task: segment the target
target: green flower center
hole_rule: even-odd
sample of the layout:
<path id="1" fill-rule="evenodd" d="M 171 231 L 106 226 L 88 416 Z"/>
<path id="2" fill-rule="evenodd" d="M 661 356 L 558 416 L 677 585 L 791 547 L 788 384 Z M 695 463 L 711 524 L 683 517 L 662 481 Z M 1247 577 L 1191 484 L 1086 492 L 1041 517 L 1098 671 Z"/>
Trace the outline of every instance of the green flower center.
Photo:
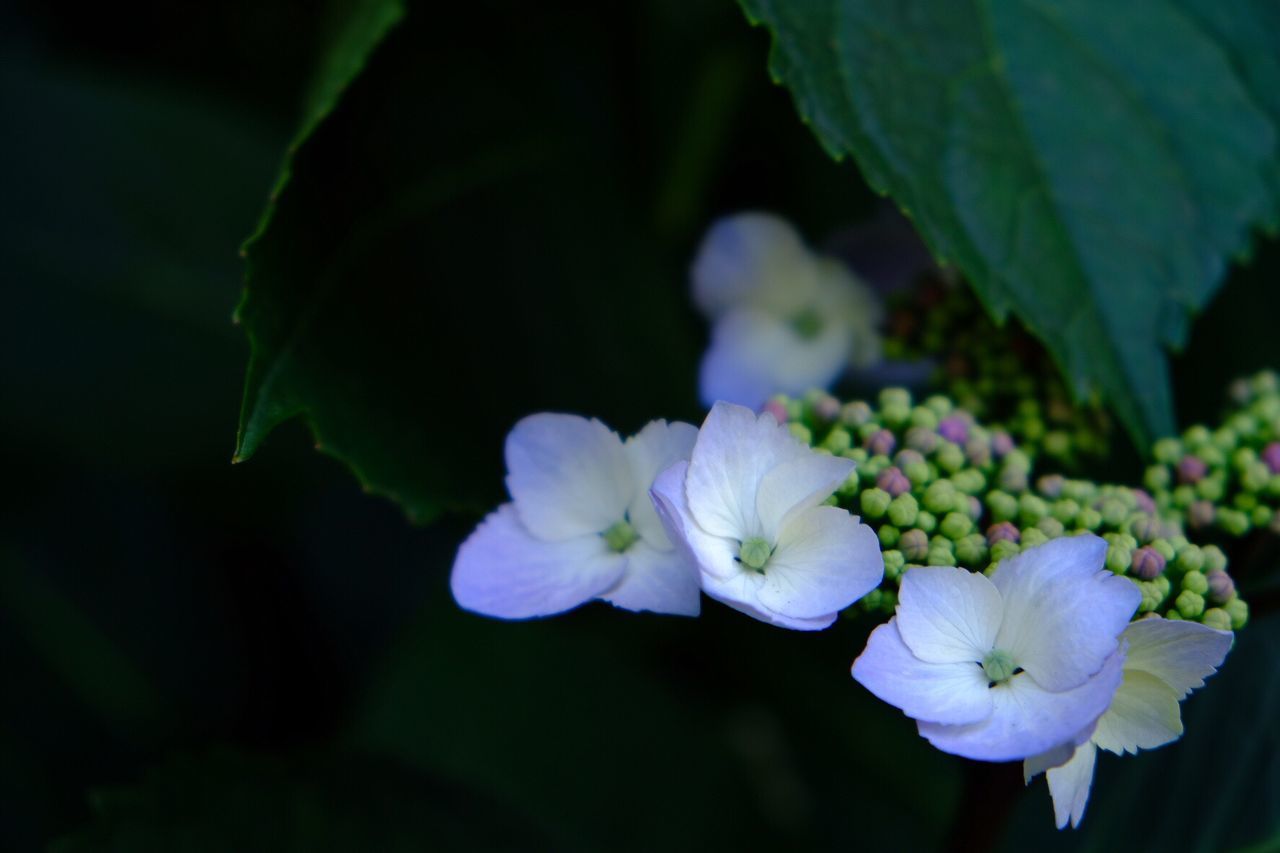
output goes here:
<path id="1" fill-rule="evenodd" d="M 994 649 L 985 656 L 982 662 L 982 667 L 989 680 L 994 684 L 1000 684 L 1009 680 L 1015 673 L 1017 668 L 1011 656 L 1008 652 L 998 649 Z"/>
<path id="2" fill-rule="evenodd" d="M 620 553 L 624 552 L 639 539 L 639 535 L 632 525 L 625 519 L 614 524 L 604 531 L 602 535 L 607 545 L 612 551 Z"/>
<path id="3" fill-rule="evenodd" d="M 741 543 L 739 554 L 739 559 L 741 563 L 756 571 L 762 571 L 772 554 L 773 549 L 766 540 L 760 537 L 751 537 Z"/>
<path id="4" fill-rule="evenodd" d="M 816 309 L 808 308 L 790 317 L 790 325 L 794 333 L 803 340 L 812 340 L 818 337 L 826 323 Z"/>

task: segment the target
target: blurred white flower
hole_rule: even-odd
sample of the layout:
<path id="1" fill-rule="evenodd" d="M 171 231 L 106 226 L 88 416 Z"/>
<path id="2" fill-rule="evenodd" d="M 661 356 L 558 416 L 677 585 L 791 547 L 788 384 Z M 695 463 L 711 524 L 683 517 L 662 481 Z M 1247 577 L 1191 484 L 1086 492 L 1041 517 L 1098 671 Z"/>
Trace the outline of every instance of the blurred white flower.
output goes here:
<path id="1" fill-rule="evenodd" d="M 1029 758 L 1024 765 L 1024 778 L 1026 782 L 1045 771 L 1053 801 L 1057 828 L 1080 825 L 1092 783 L 1097 748 L 1121 755 L 1158 747 L 1178 739 L 1183 731 L 1178 703 L 1194 689 L 1203 686 L 1203 679 L 1214 673 L 1229 651 L 1234 635 L 1199 623 L 1151 618 L 1132 623 L 1121 636 L 1127 647 L 1121 684 L 1088 741 L 1072 750 L 1060 750 Z"/>
<path id="2" fill-rule="evenodd" d="M 903 577 L 896 616 L 873 632 L 852 669 L 853 677 L 879 697 L 916 719 L 920 733 L 942 751 L 980 760 L 1006 762 L 1085 742 L 1120 684 L 1123 651 L 1118 638 L 1142 599 L 1135 584 L 1102 569 L 1108 544 L 1097 536 L 1084 535 L 1055 539 L 1002 561 L 990 578 L 959 567 L 911 568 Z"/>
<path id="3" fill-rule="evenodd" d="M 695 302 L 713 324 L 710 345 L 700 368 L 700 392 L 705 405 L 721 400 L 757 408 L 775 393 L 799 394 L 812 388 L 829 388 L 848 366 L 866 366 L 880 359 L 881 339 L 877 329 L 884 312 L 875 294 L 839 261 L 812 253 L 789 223 L 769 213 L 747 212 L 722 219 L 710 226 L 691 269 Z"/>
<path id="4" fill-rule="evenodd" d="M 625 442 L 599 421 L 570 415 L 543 413 L 523 418 L 508 436 L 505 448 L 508 490 L 513 499 L 489 515 L 460 547 L 452 569 L 451 586 L 455 599 L 463 608 L 501 618 L 525 618 L 559 613 L 598 597 L 624 609 L 697 616 L 700 604 L 696 572 L 683 555 L 673 547 L 655 513 L 648 492 L 657 473 L 689 455 L 698 431 L 691 424 L 654 421 Z"/>
<path id="5" fill-rule="evenodd" d="M 656 479 L 652 491 L 654 502 L 670 536 L 697 567 L 702 588 L 708 595 L 754 617 L 789 629 L 814 630 L 830 626 L 840 611 L 877 586 L 883 575 L 883 559 L 875 533 L 842 508 L 821 505 L 852 472 L 852 460 L 817 453 L 798 441 L 768 413 L 758 415 L 741 406 L 717 402 L 701 427 L 689 461 L 675 464 Z"/>

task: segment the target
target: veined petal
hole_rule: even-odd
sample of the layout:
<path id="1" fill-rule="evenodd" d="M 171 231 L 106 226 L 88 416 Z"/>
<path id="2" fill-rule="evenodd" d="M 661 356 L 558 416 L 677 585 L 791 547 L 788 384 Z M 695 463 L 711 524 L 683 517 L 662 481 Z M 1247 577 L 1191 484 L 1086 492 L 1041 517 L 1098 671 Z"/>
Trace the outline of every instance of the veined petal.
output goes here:
<path id="1" fill-rule="evenodd" d="M 632 474 L 619 436 L 599 421 L 566 414 L 540 413 L 521 419 L 507 437 L 505 451 L 508 472 L 506 483 L 522 522 L 532 535 L 552 541 L 601 532 L 622 519 L 633 496 Z"/>
<path id="2" fill-rule="evenodd" d="M 716 220 L 707 232 L 694 260 L 692 274 L 694 300 L 703 312 L 713 318 L 758 296 L 761 292 L 773 289 L 785 290 L 797 275 L 810 276 L 810 253 L 797 232 L 788 222 L 771 214 L 760 212 L 746 212 Z"/>
<path id="3" fill-rule="evenodd" d="M 1134 582 L 1102 569 L 1107 547 L 1102 538 L 1088 534 L 1054 539 L 1001 562 L 991 578 L 1004 601 L 1003 619 L 994 646 L 1010 653 L 1014 661 L 1048 691 L 1063 691 L 1080 685 L 1101 668 L 1118 646 L 1118 638 L 1142 599 Z"/>
<path id="4" fill-rule="evenodd" d="M 923 721 L 918 722 L 919 732 L 940 750 L 964 757 L 988 761 L 1020 760 L 1046 752 L 1063 743 L 1089 738 L 1097 719 L 1104 713 L 1121 681 L 1123 654 L 1118 651 L 1106 660 L 1101 670 L 1077 687 L 1063 692 L 1048 692 L 1026 673 L 1016 675 L 1006 683 L 992 688 L 993 712 L 986 720 L 968 725 L 944 725 Z"/>
<path id="5" fill-rule="evenodd" d="M 902 578 L 897 613 L 898 627 L 904 641 L 916 657 L 932 663 L 980 662 L 995 646 L 995 639 L 1000 626 L 1003 606 L 1001 596 L 991 581 L 983 575 L 962 568 L 944 567 L 923 567 L 908 570 Z"/>
<path id="6" fill-rule="evenodd" d="M 738 542 L 709 534 L 700 527 L 689 512 L 685 492 L 689 462 L 680 461 L 656 477 L 650 492 L 656 513 L 673 545 L 702 576 L 701 584 L 705 587 L 707 578 L 729 578 L 742 574 L 742 569 L 736 558 Z"/>
<path id="7" fill-rule="evenodd" d="M 778 424 L 771 414 L 758 415 L 744 407 L 728 403 L 716 403 L 703 423 L 692 453 L 684 488 L 690 514 L 705 533 L 739 541 L 762 533 L 756 507 L 756 496 L 765 473 L 784 462 L 812 452 L 793 437 L 787 428 Z"/>
<path id="8" fill-rule="evenodd" d="M 771 542 L 776 542 L 790 515 L 818 506 L 840 486 L 854 469 L 854 461 L 841 457 L 813 452 L 808 452 L 782 463 L 766 473 L 761 480 L 756 501 L 757 510 L 762 526 L 762 537 Z"/>
<path id="9" fill-rule="evenodd" d="M 1069 820 L 1073 828 L 1078 826 L 1083 817 L 1092 783 L 1096 757 L 1096 750 L 1092 743 L 1084 743 L 1077 748 L 1070 761 L 1063 765 L 1048 770 L 1046 775 L 1054 807 L 1056 827 L 1063 830 Z"/>
<path id="10" fill-rule="evenodd" d="M 794 618 L 811 619 L 846 608 L 879 584 L 884 574 L 883 556 L 875 533 L 842 508 L 816 505 L 792 516 L 780 533 L 774 552 L 766 564 L 757 594 L 759 603 L 772 612 Z"/>
<path id="11" fill-rule="evenodd" d="M 1108 710 L 1099 720 L 1091 740 L 1100 748 L 1119 754 L 1158 747 L 1177 739 L 1183 731 L 1177 697 L 1173 689 L 1158 677 L 1144 671 L 1131 669 L 1126 664 L 1123 680 L 1114 697 Z"/>
<path id="12" fill-rule="evenodd" d="M 700 366 L 700 396 L 706 405 L 721 400 L 757 408 L 775 393 L 799 394 L 816 387 L 828 388 L 844 370 L 852 347 L 853 334 L 849 326 L 829 319 L 814 338 L 801 337 L 793 327 L 791 317 L 755 307 L 740 307 L 732 310 L 718 320 L 712 330 L 711 343 Z"/>
<path id="13" fill-rule="evenodd" d="M 608 550 L 600 536 L 593 534 L 552 542 L 533 537 L 523 526 L 513 504 L 507 503 L 488 515 L 460 547 L 452 569 L 451 588 L 456 601 L 465 609 L 500 618 L 517 619 L 555 614 L 571 609 L 596 597 L 618 582 L 626 566 L 625 558 Z"/>
<path id="14" fill-rule="evenodd" d="M 649 423 L 640 432 L 624 441 L 624 452 L 631 469 L 634 492 L 627 510 L 629 521 L 644 541 L 660 550 L 669 547 L 669 540 L 655 511 L 649 491 L 658 475 L 678 461 L 688 460 L 697 437 L 698 429 L 688 423 L 656 420 Z"/>
<path id="15" fill-rule="evenodd" d="M 1129 625 L 1123 635 L 1128 644 L 1125 669 L 1141 670 L 1154 675 L 1170 686 L 1179 701 L 1193 690 L 1204 685 L 1203 679 L 1214 673 L 1223 661 L 1232 644 L 1233 636 L 1231 632 L 1217 630 L 1199 623 L 1152 618 L 1138 621 Z"/>
<path id="16" fill-rule="evenodd" d="M 690 616 L 697 616 L 700 611 L 700 591 L 697 569 L 680 549 L 659 550 L 640 540 L 626 551 L 626 570 L 619 582 L 598 597 L 618 607 L 628 610 Z"/>
<path id="17" fill-rule="evenodd" d="M 864 650 L 854 662 L 852 668 L 853 677 L 877 697 L 900 709 L 914 719 L 954 725 L 979 723 L 989 717 L 993 709 L 993 700 L 986 676 L 977 663 L 927 663 L 914 656 L 903 641 L 896 618 L 872 631 Z"/>

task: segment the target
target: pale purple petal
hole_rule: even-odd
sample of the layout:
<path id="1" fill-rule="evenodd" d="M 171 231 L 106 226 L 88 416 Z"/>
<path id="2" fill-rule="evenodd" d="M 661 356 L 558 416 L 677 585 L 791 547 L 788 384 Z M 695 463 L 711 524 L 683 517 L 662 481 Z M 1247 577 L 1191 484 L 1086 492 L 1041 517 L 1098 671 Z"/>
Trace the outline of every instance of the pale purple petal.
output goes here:
<path id="1" fill-rule="evenodd" d="M 1089 534 L 1054 539 L 1002 561 L 990 579 L 1004 599 L 1004 616 L 994 646 L 1011 654 L 1014 661 L 1048 691 L 1063 691 L 1081 684 L 1100 668 L 1118 646 L 1118 638 L 1142 599 L 1135 583 L 1102 569 L 1107 547 L 1103 539 Z"/>
<path id="2" fill-rule="evenodd" d="M 775 466 L 762 477 L 757 495 L 756 504 L 764 539 L 775 542 L 790 516 L 819 505 L 845 481 L 854 468 L 854 461 L 845 458 L 814 452 L 808 452 Z"/>
<path id="3" fill-rule="evenodd" d="M 696 616 L 700 611 L 700 591 L 697 569 L 680 549 L 657 550 L 641 540 L 625 551 L 626 571 L 616 585 L 598 597 L 622 609 L 677 615 Z"/>
<path id="4" fill-rule="evenodd" d="M 710 345 L 700 366 L 700 396 L 706 406 L 721 400 L 757 408 L 777 393 L 797 395 L 810 389 L 831 387 L 846 367 L 853 342 L 853 332 L 847 324 L 828 321 L 815 338 L 803 338 L 794 330 L 791 317 L 755 307 L 734 308 L 713 325 Z"/>
<path id="5" fill-rule="evenodd" d="M 717 220 L 708 230 L 694 260 L 692 274 L 694 300 L 703 312 L 713 318 L 757 296 L 761 291 L 786 287 L 800 270 L 803 275 L 809 263 L 810 252 L 792 226 L 783 219 L 768 213 L 746 212 Z"/>
<path id="6" fill-rule="evenodd" d="M 754 606 L 747 599 L 722 597 L 716 591 L 729 586 L 718 582 L 708 583 L 708 579 L 704 576 L 704 590 L 709 596 L 738 611 L 768 624 L 793 630 L 816 631 L 828 628 L 835 622 L 839 614 L 834 612 L 810 619 L 792 617 L 772 612 L 765 608 Z"/>
<path id="7" fill-rule="evenodd" d="M 987 719 L 993 711 L 993 701 L 986 676 L 977 663 L 927 663 L 914 656 L 903 641 L 895 618 L 873 630 L 864 650 L 854 662 L 851 672 L 854 678 L 880 699 L 899 708 L 912 718 L 947 724 L 972 724 Z"/>
<path id="8" fill-rule="evenodd" d="M 1076 743 L 1080 741 L 1080 735 L 1072 740 L 1057 746 L 1043 753 L 1025 759 L 1023 763 L 1024 784 L 1028 784 L 1037 776 L 1052 768 L 1063 765 L 1073 757 L 1077 749 Z"/>
<path id="9" fill-rule="evenodd" d="M 909 569 L 902 578 L 897 615 L 899 629 L 907 645 L 919 659 L 932 663 L 980 662 L 992 649 L 1001 623 L 1002 599 L 994 584 L 984 575 L 953 567 L 925 567 Z"/>
<path id="10" fill-rule="evenodd" d="M 702 574 L 704 587 L 707 578 L 731 578 L 743 573 L 737 559 L 738 542 L 706 533 L 695 521 L 689 511 L 685 494 L 685 485 L 690 464 L 686 462 L 678 462 L 657 477 L 650 492 L 656 513 L 674 547 Z"/>
<path id="11" fill-rule="evenodd" d="M 1063 765 L 1047 770 L 1047 778 L 1055 812 L 1055 822 L 1058 829 L 1064 829 L 1069 820 L 1073 828 L 1077 827 L 1083 818 L 1091 787 L 1096 757 L 1096 749 L 1092 743 L 1084 743 L 1078 747 L 1070 761 Z"/>
<path id="12" fill-rule="evenodd" d="M 1048 692 L 1026 673 L 1016 675 L 1006 683 L 992 688 L 993 712 L 987 719 L 968 725 L 943 725 L 921 720 L 918 725 L 921 734 L 943 751 L 978 760 L 993 761 L 1020 760 L 1043 753 L 1065 742 L 1089 738 L 1096 721 L 1106 710 L 1121 681 L 1123 654 L 1117 650 L 1096 674 L 1074 689 L 1060 692 Z"/>
<path id="13" fill-rule="evenodd" d="M 811 619 L 846 608 L 878 585 L 883 577 L 884 563 L 876 533 L 842 508 L 817 505 L 792 516 L 780 533 L 776 546 L 763 571 L 763 582 L 757 590 L 757 602 L 770 611 L 790 618 Z"/>
<path id="14" fill-rule="evenodd" d="M 1091 740 L 1098 746 L 1116 754 L 1135 753 L 1140 749 L 1151 749 L 1176 740 L 1183 732 L 1177 697 L 1170 685 L 1150 673 L 1129 668 L 1126 663 L 1124 678 L 1107 711 L 1099 720 Z"/>
<path id="15" fill-rule="evenodd" d="M 508 619 L 518 619 L 555 614 L 571 609 L 596 597 L 617 583 L 626 567 L 625 558 L 608 550 L 601 537 L 593 534 L 552 542 L 534 538 L 523 526 L 513 504 L 507 503 L 488 515 L 460 547 L 452 569 L 451 586 L 454 597 L 461 607 L 483 614 Z"/>
<path id="16" fill-rule="evenodd" d="M 762 479 L 767 472 L 781 463 L 813 452 L 792 436 L 787 428 L 778 424 L 771 414 L 758 415 L 744 407 L 727 403 L 716 403 L 704 421 L 692 453 L 684 489 L 690 514 L 705 533 L 740 541 L 762 533 L 756 507 L 756 496 Z"/>
<path id="17" fill-rule="evenodd" d="M 657 476 L 678 461 L 688 461 L 699 431 L 692 424 L 657 420 L 649 423 L 638 433 L 625 441 L 624 450 L 631 469 L 634 492 L 626 512 L 631 524 L 646 543 L 660 550 L 669 546 L 669 540 L 655 511 L 649 491 Z"/>
<path id="18" fill-rule="evenodd" d="M 1152 618 L 1131 623 L 1122 635 L 1129 644 L 1125 667 L 1148 672 L 1168 684 L 1179 701 L 1194 689 L 1203 686 L 1203 679 L 1214 673 L 1230 649 L 1233 639 L 1231 632 L 1217 630 L 1199 623 Z"/>
<path id="19" fill-rule="evenodd" d="M 522 522 L 532 535 L 551 541 L 602 532 L 623 518 L 634 492 L 631 472 L 619 436 L 597 420 L 562 414 L 542 413 L 522 418 L 507 437 L 505 450 L 508 473 L 506 483 Z"/>

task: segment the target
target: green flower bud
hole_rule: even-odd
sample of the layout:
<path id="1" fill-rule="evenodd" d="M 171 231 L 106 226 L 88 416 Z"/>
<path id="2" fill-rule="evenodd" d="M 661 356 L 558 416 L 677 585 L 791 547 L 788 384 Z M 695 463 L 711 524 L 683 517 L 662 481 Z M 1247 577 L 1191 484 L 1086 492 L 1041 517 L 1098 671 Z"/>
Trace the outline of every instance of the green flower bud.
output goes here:
<path id="1" fill-rule="evenodd" d="M 1172 494 L 1173 504 L 1181 509 L 1186 509 L 1192 505 L 1197 499 L 1196 491 L 1192 486 L 1184 484 L 1175 488 Z"/>
<path id="2" fill-rule="evenodd" d="M 807 445 L 812 443 L 812 434 L 809 428 L 802 423 L 794 422 L 790 422 L 787 426 L 792 436 L 801 442 Z"/>
<path id="3" fill-rule="evenodd" d="M 1202 596 L 1206 595 L 1209 590 L 1209 583 L 1207 577 L 1202 573 L 1198 571 L 1190 571 L 1183 576 L 1180 587 L 1184 590 L 1188 590 Z"/>
<path id="4" fill-rule="evenodd" d="M 1231 623 L 1233 630 L 1239 630 L 1247 624 L 1249 616 L 1249 610 L 1247 604 L 1241 598 L 1237 597 L 1230 600 L 1223 605 L 1223 609 L 1227 612 L 1231 619 Z"/>
<path id="5" fill-rule="evenodd" d="M 1023 549 L 1037 546 L 1049 541 L 1049 537 L 1039 528 L 1032 527 L 1023 530 L 1021 538 Z"/>
<path id="6" fill-rule="evenodd" d="M 836 454 L 841 454 L 845 451 L 850 449 L 852 445 L 852 438 L 848 431 L 838 426 L 831 429 L 821 443 L 821 447 L 827 449 Z"/>
<path id="7" fill-rule="evenodd" d="M 1225 493 L 1226 487 L 1223 478 L 1219 475 L 1215 474 L 1207 477 L 1199 481 L 1195 486 L 1196 493 L 1201 498 L 1213 502 L 1220 501 Z"/>
<path id="8" fill-rule="evenodd" d="M 1003 560 L 1019 553 L 1021 549 L 1018 543 L 1005 539 L 1001 539 L 993 543 L 990 547 L 990 552 L 991 562 L 993 566 Z"/>
<path id="9" fill-rule="evenodd" d="M 893 614 L 897 605 L 898 597 L 896 592 L 891 589 L 883 589 L 881 592 L 881 599 L 880 608 L 882 612 Z"/>
<path id="10" fill-rule="evenodd" d="M 936 429 L 940 420 L 933 410 L 924 406 L 917 406 L 911 410 L 910 419 L 912 426 L 928 429 Z"/>
<path id="11" fill-rule="evenodd" d="M 1228 561 L 1224 552 L 1217 545 L 1207 545 L 1202 547 L 1203 563 L 1203 570 L 1207 572 L 1215 570 L 1222 571 L 1226 570 Z"/>
<path id="12" fill-rule="evenodd" d="M 919 507 L 915 497 L 909 493 L 903 493 L 892 500 L 888 508 L 888 516 L 891 523 L 901 528 L 910 528 L 916 523 Z"/>
<path id="13" fill-rule="evenodd" d="M 852 447 L 840 454 L 840 455 L 846 458 L 853 460 L 856 464 L 860 465 L 864 463 L 869 459 L 869 455 L 864 448 L 858 447 Z"/>
<path id="14" fill-rule="evenodd" d="M 1247 514 L 1252 512 L 1259 505 L 1257 497 L 1258 496 L 1245 492 L 1235 494 L 1232 501 L 1233 507 Z"/>
<path id="15" fill-rule="evenodd" d="M 1145 486 L 1153 492 L 1161 492 L 1168 488 L 1172 481 L 1172 478 L 1168 468 L 1163 465 L 1152 465 L 1147 468 L 1145 472 L 1143 481 Z"/>
<path id="16" fill-rule="evenodd" d="M 1171 621 L 1185 621 L 1184 618 L 1179 611 L 1175 607 L 1168 610 L 1164 615 L 1165 618 Z"/>
<path id="17" fill-rule="evenodd" d="M 945 396 L 939 395 L 933 395 L 925 400 L 924 405 L 933 411 L 935 415 L 940 418 L 949 415 L 953 408 L 951 400 Z"/>
<path id="18" fill-rule="evenodd" d="M 1174 438 L 1166 438 L 1156 441 L 1152 448 L 1154 458 L 1159 462 L 1165 465 L 1176 465 L 1184 455 L 1184 449 L 1180 441 Z"/>
<path id="19" fill-rule="evenodd" d="M 856 467 L 838 488 L 836 493 L 839 497 L 847 499 L 852 497 L 857 494 L 860 488 L 860 482 L 858 473 Z"/>
<path id="20" fill-rule="evenodd" d="M 1062 499 L 1057 501 L 1050 506 L 1050 512 L 1052 516 L 1064 525 L 1069 525 L 1075 522 L 1076 518 L 1080 511 L 1079 504 L 1073 500 L 1069 499 Z"/>
<path id="21" fill-rule="evenodd" d="M 841 408 L 840 421 L 845 427 L 857 428 L 869 422 L 873 415 L 870 405 L 862 401 L 855 401 L 846 404 Z"/>
<path id="22" fill-rule="evenodd" d="M 1266 528 L 1270 527 L 1275 519 L 1274 511 L 1269 507 L 1263 505 L 1259 505 L 1252 510 L 1249 517 L 1253 526 L 1259 528 Z"/>
<path id="23" fill-rule="evenodd" d="M 931 566 L 957 566 L 957 561 L 956 556 L 952 550 L 940 548 L 932 548 L 931 546 L 927 554 L 927 563 Z"/>
<path id="24" fill-rule="evenodd" d="M 871 488 L 862 492 L 860 496 L 860 505 L 864 516 L 874 519 L 882 518 L 886 513 L 892 500 L 891 496 L 884 490 L 877 488 Z"/>
<path id="25" fill-rule="evenodd" d="M 895 582 L 901 577 L 905 564 L 905 557 L 901 551 L 892 549 L 884 551 L 883 556 L 885 571 L 885 577 L 890 580 Z"/>
<path id="26" fill-rule="evenodd" d="M 1215 513 L 1215 521 L 1220 529 L 1233 536 L 1242 536 L 1250 530 L 1250 520 L 1246 514 L 1237 510 L 1222 507 Z"/>
<path id="27" fill-rule="evenodd" d="M 1108 549 L 1105 564 L 1107 569 L 1118 575 L 1125 574 L 1129 569 L 1132 559 L 1132 553 L 1129 549 L 1116 545 L 1111 545 Z"/>
<path id="28" fill-rule="evenodd" d="M 895 430 L 901 429 L 909 423 L 911 416 L 912 410 L 909 405 L 903 405 L 891 404 L 882 406 L 880 414 L 881 418 L 885 425 Z"/>
<path id="29" fill-rule="evenodd" d="M 940 446 L 935 455 L 935 459 L 940 469 L 948 473 L 953 473 L 963 468 L 967 462 L 964 452 L 957 444 L 946 442 Z"/>
<path id="30" fill-rule="evenodd" d="M 877 535 L 882 549 L 892 549 L 896 547 L 900 538 L 901 532 L 897 526 L 890 524 L 881 526 L 877 531 Z"/>
<path id="31" fill-rule="evenodd" d="M 1019 519 L 1023 526 L 1033 525 L 1048 514 L 1048 506 L 1043 498 L 1029 493 L 1025 493 L 1019 497 Z"/>
<path id="32" fill-rule="evenodd" d="M 1174 559 L 1176 552 L 1173 546 L 1168 540 L 1161 538 L 1151 542 L 1149 546 L 1159 553 L 1163 559 L 1167 562 Z"/>
<path id="33" fill-rule="evenodd" d="M 1175 566 L 1181 572 L 1199 572 L 1205 563 L 1203 551 L 1196 545 L 1188 545 L 1176 551 Z"/>
<path id="34" fill-rule="evenodd" d="M 884 428 L 877 422 L 872 420 L 862 424 L 857 427 L 857 436 L 860 443 L 866 443 L 874 436 L 881 432 Z"/>
<path id="35" fill-rule="evenodd" d="M 878 400 L 881 407 L 885 407 L 893 405 L 908 408 L 912 406 L 912 398 L 910 393 L 907 389 L 896 387 L 889 387 L 881 390 L 878 396 Z"/>
<path id="36" fill-rule="evenodd" d="M 1201 425 L 1193 425 L 1184 432 L 1183 437 L 1183 442 L 1186 447 L 1193 452 L 1208 444 L 1211 439 L 1211 435 L 1207 428 Z"/>
<path id="37" fill-rule="evenodd" d="M 1255 460 L 1242 470 L 1240 478 L 1240 484 L 1246 491 L 1254 493 L 1265 492 L 1268 488 L 1272 475 L 1269 467 L 1265 463 Z"/>
<path id="38" fill-rule="evenodd" d="M 1103 523 L 1110 527 L 1119 527 L 1127 516 L 1129 511 L 1122 500 L 1115 497 L 1109 497 L 1104 499 L 1098 507 L 1102 517 Z"/>
<path id="39" fill-rule="evenodd" d="M 978 495 L 986 488 L 986 479 L 978 469 L 968 468 L 955 473 L 951 478 L 955 488 L 967 495 Z"/>
<path id="40" fill-rule="evenodd" d="M 970 534 L 973 528 L 973 523 L 967 514 L 956 512 L 951 512 L 944 517 L 939 528 L 943 536 L 952 541 L 958 540 Z"/>
<path id="41" fill-rule="evenodd" d="M 988 552 L 985 538 L 982 534 L 972 533 L 956 542 L 955 553 L 959 563 L 968 567 L 976 568 L 987 562 Z"/>
<path id="42" fill-rule="evenodd" d="M 1240 447 L 1231 454 L 1231 463 L 1232 467 L 1239 471 L 1243 472 L 1258 461 L 1258 456 L 1257 451 L 1249 447 Z"/>
<path id="43" fill-rule="evenodd" d="M 882 589 L 876 588 L 868 592 L 859 602 L 860 606 L 867 612 L 873 612 L 880 609 L 882 602 Z"/>
<path id="44" fill-rule="evenodd" d="M 1218 630 L 1227 631 L 1232 630 L 1232 620 L 1230 615 L 1224 610 L 1217 607 L 1206 609 L 1202 617 L 1202 622 L 1207 626 Z"/>
<path id="45" fill-rule="evenodd" d="M 1065 534 L 1065 528 L 1062 522 L 1051 516 L 1046 516 L 1036 523 L 1035 527 L 1043 532 L 1050 539 L 1057 538 Z"/>
<path id="46" fill-rule="evenodd" d="M 1018 515 L 1018 502 L 1016 498 L 1005 492 L 996 490 L 988 493 L 986 497 L 986 504 L 994 521 L 1011 521 Z"/>
<path id="47" fill-rule="evenodd" d="M 1215 431 L 1212 435 L 1211 440 L 1214 447 L 1225 455 L 1234 451 L 1238 444 L 1238 437 L 1235 432 L 1231 428 L 1224 426 Z"/>
<path id="48" fill-rule="evenodd" d="M 837 506 L 839 502 L 836 494 L 833 494 L 827 498 L 823 501 L 821 505 L 826 506 Z"/>
<path id="49" fill-rule="evenodd" d="M 1205 600 L 1200 594 L 1184 589 L 1175 600 L 1174 605 L 1178 612 L 1186 619 L 1197 619 L 1203 614 L 1205 607 Z"/>
<path id="50" fill-rule="evenodd" d="M 925 461 L 907 463 L 901 469 L 910 481 L 914 487 L 922 487 L 927 485 L 935 479 L 936 474 L 933 468 Z"/>
<path id="51" fill-rule="evenodd" d="M 1092 531 L 1097 530 L 1102 524 L 1103 519 L 1100 513 L 1092 508 L 1086 507 L 1081 509 L 1076 519 L 1076 523 L 1081 529 Z"/>
<path id="52" fill-rule="evenodd" d="M 1003 467 L 1016 470 L 1029 474 L 1031 467 L 1031 461 L 1027 454 L 1021 450 L 1015 448 L 1003 457 Z"/>
<path id="53" fill-rule="evenodd" d="M 927 533 L 931 533 L 936 529 L 937 523 L 936 517 L 931 513 L 922 509 L 917 515 L 916 524 L 917 528 L 922 530 Z"/>
<path id="54" fill-rule="evenodd" d="M 923 503 L 925 508 L 934 513 L 940 514 L 950 511 L 954 505 L 957 493 L 953 483 L 949 480 L 938 480 L 928 486 L 923 495 Z"/>

